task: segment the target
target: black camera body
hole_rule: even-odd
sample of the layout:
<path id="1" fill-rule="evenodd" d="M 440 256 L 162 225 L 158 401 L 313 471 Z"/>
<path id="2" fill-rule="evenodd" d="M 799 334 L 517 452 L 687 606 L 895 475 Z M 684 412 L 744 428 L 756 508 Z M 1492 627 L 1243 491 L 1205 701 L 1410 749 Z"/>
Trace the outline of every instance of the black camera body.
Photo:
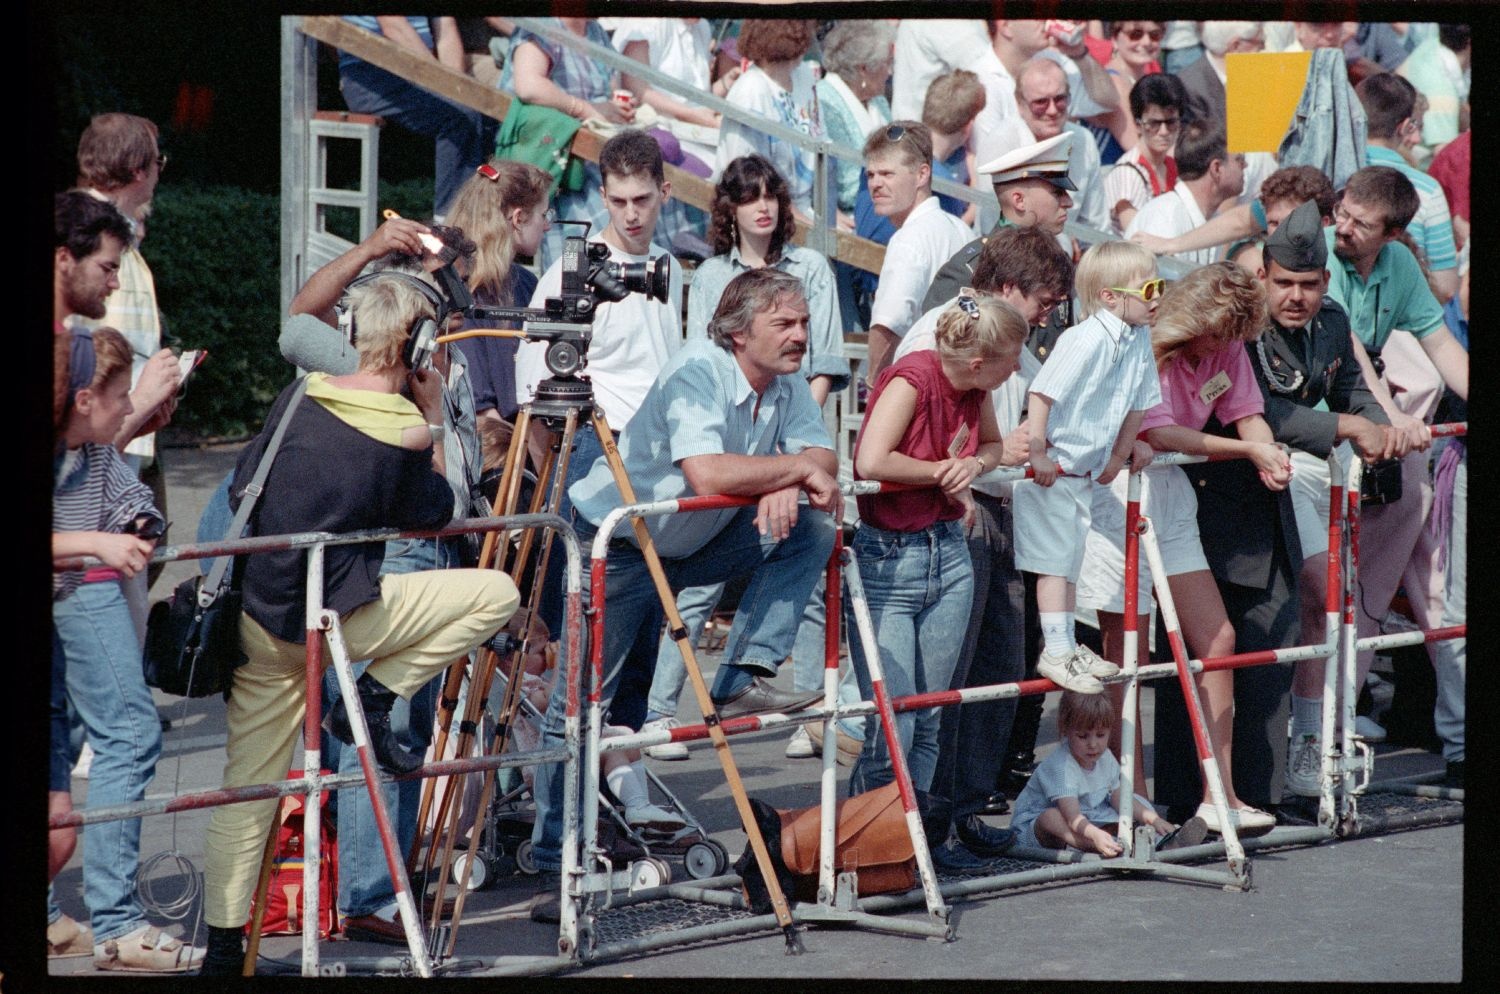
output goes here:
<path id="1" fill-rule="evenodd" d="M 589 382 L 578 377 L 586 367 L 592 325 L 599 303 L 619 302 L 635 291 L 665 303 L 669 297 L 671 257 L 662 256 L 639 263 L 621 263 L 611 260 L 608 244 L 587 242 L 588 222 L 562 221 L 558 223 L 583 227 L 583 233 L 564 238 L 559 295 L 545 298 L 540 308 L 493 307 L 474 304 L 464 288 L 465 305 L 457 308 L 472 318 L 521 322 L 528 338 L 547 342 L 546 364 L 551 376 L 538 384 L 532 415 L 559 423 L 569 410 L 588 408 L 593 401 Z"/>

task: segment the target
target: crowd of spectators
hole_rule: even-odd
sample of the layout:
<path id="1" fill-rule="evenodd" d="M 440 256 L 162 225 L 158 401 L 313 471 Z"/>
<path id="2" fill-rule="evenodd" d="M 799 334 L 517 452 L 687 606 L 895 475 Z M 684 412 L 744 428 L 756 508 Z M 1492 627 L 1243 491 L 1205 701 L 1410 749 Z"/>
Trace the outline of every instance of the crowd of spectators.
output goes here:
<path id="1" fill-rule="evenodd" d="M 300 287 L 279 344 L 297 370 L 199 531 L 220 538 L 279 419 L 290 426 L 251 534 L 428 526 L 491 510 L 477 486 L 548 371 L 546 343 L 473 336 L 418 363 L 405 345 L 424 322 L 456 332 L 515 326 L 453 311 L 432 272 L 452 265 L 479 305 L 538 309 L 564 289 L 563 220 L 584 219 L 609 262 L 637 268 L 674 254 L 663 300 L 635 293 L 596 306 L 586 368 L 613 441 L 583 423 L 565 465 L 540 420 L 518 447 L 585 541 L 623 498 L 604 452 L 616 448 L 640 500 L 722 492 L 759 498 L 751 507 L 649 521 L 687 632 L 701 632 L 732 581 L 747 583 L 710 696 L 721 717 L 803 709 L 823 698 L 824 566 L 843 505 L 830 417 L 862 413 L 851 475 L 929 488 L 860 498 L 852 545 L 863 574 L 887 688 L 905 694 L 1045 676 L 1069 692 L 1057 756 L 1032 779 L 1041 699 L 902 713 L 897 730 L 935 859 L 947 873 L 992 873 L 1017 834 L 981 820 L 1010 809 L 1025 842 L 1118 853 L 1111 834 L 1123 801 L 1161 835 L 1308 823 L 1321 769 L 1321 662 L 1208 674 L 1198 680 L 1228 811 L 1213 804 L 1175 686 L 1158 687 L 1153 798 L 1140 762 L 1134 800 L 1117 796 L 1122 698 L 1124 485 L 1161 450 L 1224 455 L 1228 462 L 1145 471 L 1144 495 L 1189 649 L 1198 658 L 1323 641 L 1329 454 L 1400 484 L 1364 509 L 1357 618 L 1361 637 L 1381 631 L 1399 591 L 1424 629 L 1463 620 L 1467 470 L 1464 442 L 1433 443 L 1435 418 L 1463 419 L 1468 390 L 1469 28 L 1462 24 L 1185 21 L 549 19 L 552 25 L 809 139 L 797 144 L 504 18 L 350 17 L 351 22 L 454 69 L 477 66 L 525 112 L 539 107 L 607 137 L 596 160 L 553 172 L 495 155 L 498 123 L 347 54 L 338 62 L 347 106 L 435 138 L 433 218 L 392 219 Z M 56 198 L 54 555 L 94 555 L 104 566 L 54 582 L 51 811 L 68 810 L 68 775 L 85 740 L 95 753 L 90 806 L 139 800 L 153 775 L 161 735 L 140 670 L 146 562 L 164 519 L 150 432 L 170 421 L 178 383 L 139 239 L 165 159 L 150 121 L 105 113 L 79 144 L 79 188 Z M 331 549 L 326 603 L 341 616 L 377 761 L 391 773 L 415 769 L 429 740 L 439 671 L 507 623 L 528 584 L 475 566 L 471 544 L 450 540 Z M 49 955 L 92 954 L 99 969 L 237 973 L 256 864 L 273 802 L 218 807 L 209 830 L 205 950 L 160 932 L 133 900 L 140 822 L 85 835 L 84 890 L 93 932 L 49 901 Z M 229 699 L 229 787 L 279 779 L 301 718 L 304 591 L 300 553 L 252 557 L 244 573 L 245 653 Z M 609 555 L 603 702 L 615 726 L 673 729 L 686 673 L 634 536 L 619 537 Z M 1339 180 L 1310 164 L 1333 133 L 1308 128 L 1295 157 L 1238 148 L 1227 94 L 1255 82 L 1251 52 L 1339 51 L 1340 133 L 1364 136 Z M 342 910 L 363 938 L 405 942 L 365 795 L 341 803 Z M 1447 784 L 1463 786 L 1465 642 L 1432 646 Z M 853 794 L 888 783 L 894 762 L 877 718 L 839 720 L 836 746 Z M 538 769 L 533 859 L 545 874 L 561 869 L 563 766 Z M 847 230 L 885 246 L 878 274 L 798 245 L 798 222 Z M 871 662 L 851 637 L 839 702 L 871 697 Z M 538 629 L 562 631 L 562 572 L 554 567 L 538 595 Z M 703 210 L 674 197 L 667 164 L 714 184 Z M 560 680 L 543 707 L 542 745 L 562 743 L 566 689 Z M 416 833 L 411 785 L 387 785 L 386 804 L 403 812 L 401 847 Z M 998 210 L 933 190 L 938 178 L 996 194 Z M 327 730 L 347 743 L 350 722 L 330 680 Z M 790 739 L 788 758 L 825 749 L 819 724 Z M 1143 564 L 1139 653 L 1146 658 L 1152 589 Z M 550 876 L 531 914 L 555 921 L 557 882 Z M 818 160 L 821 139 L 859 150 L 859 159 Z M 72 837 L 53 832 L 49 872 L 67 862 Z M 989 471 L 1026 464 L 1032 480 L 996 483 Z M 645 748 L 655 760 L 686 758 L 680 742 Z M 1356 734 L 1379 742 L 1386 730 L 1362 713 Z M 793 690 L 771 683 L 791 658 Z"/>

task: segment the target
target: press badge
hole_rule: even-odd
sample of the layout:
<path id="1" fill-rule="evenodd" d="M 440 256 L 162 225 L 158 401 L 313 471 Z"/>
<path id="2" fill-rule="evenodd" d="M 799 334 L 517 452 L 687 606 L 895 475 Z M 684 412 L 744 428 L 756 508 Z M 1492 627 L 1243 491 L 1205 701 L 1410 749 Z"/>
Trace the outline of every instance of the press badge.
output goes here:
<path id="1" fill-rule="evenodd" d="M 1221 370 L 1201 387 L 1199 393 L 1200 400 L 1206 405 L 1210 404 L 1229 390 L 1232 384 L 1226 372 Z"/>

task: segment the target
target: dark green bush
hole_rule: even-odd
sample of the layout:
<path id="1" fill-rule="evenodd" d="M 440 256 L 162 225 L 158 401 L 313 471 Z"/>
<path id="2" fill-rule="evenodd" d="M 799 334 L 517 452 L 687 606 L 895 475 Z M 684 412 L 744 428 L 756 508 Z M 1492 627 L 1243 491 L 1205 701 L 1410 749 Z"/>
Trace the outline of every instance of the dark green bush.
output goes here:
<path id="1" fill-rule="evenodd" d="M 143 252 L 153 272 L 168 345 L 180 349 L 207 348 L 210 358 L 197 370 L 172 422 L 176 430 L 203 438 L 235 438 L 257 432 L 270 403 L 295 373 L 281 357 L 277 345 L 280 328 L 280 209 L 278 196 L 227 186 L 198 187 L 167 184 L 158 187 Z M 426 218 L 431 211 L 431 179 L 380 184 L 380 205 L 412 218 Z M 353 239 L 353 216 L 331 217 L 330 231 Z"/>
<path id="2" fill-rule="evenodd" d="M 270 403 L 294 373 L 279 353 L 279 202 L 276 196 L 228 186 L 196 187 L 164 184 L 158 190 L 142 251 L 152 269 L 169 346 L 207 349 L 210 357 L 198 368 L 174 417 L 174 427 L 204 437 L 237 437 L 257 432 Z"/>

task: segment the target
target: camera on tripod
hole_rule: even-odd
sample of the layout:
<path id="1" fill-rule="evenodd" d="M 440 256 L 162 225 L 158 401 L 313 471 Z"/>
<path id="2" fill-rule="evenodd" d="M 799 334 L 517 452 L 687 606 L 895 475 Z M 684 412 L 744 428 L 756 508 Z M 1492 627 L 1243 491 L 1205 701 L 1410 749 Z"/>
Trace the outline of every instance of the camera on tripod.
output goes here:
<path id="1" fill-rule="evenodd" d="M 569 407 L 587 407 L 593 402 L 589 382 L 577 378 L 586 366 L 592 324 L 598 304 L 622 301 L 633 292 L 664 303 L 669 300 L 671 259 L 664 255 L 642 262 L 623 263 L 611 260 L 607 243 L 586 241 L 590 222 L 565 220 L 558 223 L 582 227 L 582 234 L 565 236 L 562 257 L 560 293 L 546 298 L 540 307 L 515 308 L 475 305 L 461 279 L 447 265 L 434 274 L 458 310 L 475 319 L 520 321 L 528 338 L 547 342 L 546 364 L 551 376 L 538 384 L 534 406 L 540 416 L 552 418 Z"/>

